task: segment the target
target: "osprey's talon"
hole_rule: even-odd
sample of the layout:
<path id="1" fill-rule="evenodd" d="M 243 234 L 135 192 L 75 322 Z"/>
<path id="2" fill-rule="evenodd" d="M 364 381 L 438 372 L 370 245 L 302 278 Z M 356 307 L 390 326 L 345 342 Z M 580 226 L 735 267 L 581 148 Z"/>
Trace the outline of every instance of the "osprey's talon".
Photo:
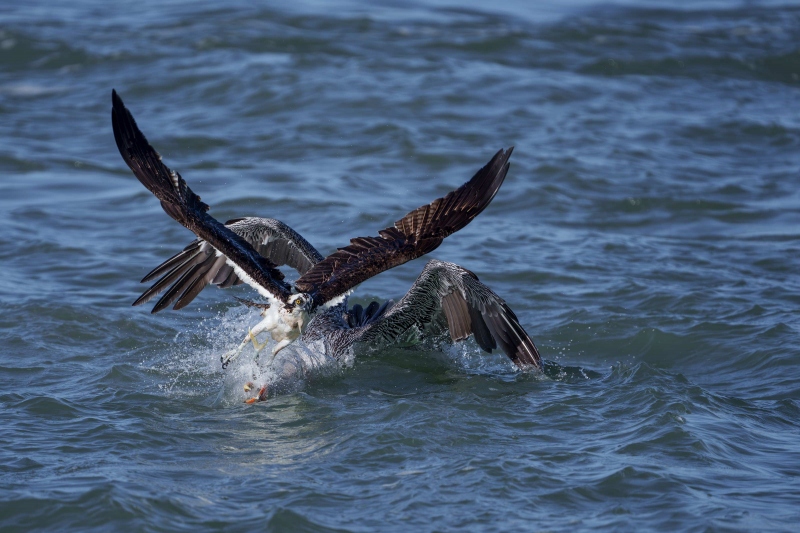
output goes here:
<path id="1" fill-rule="evenodd" d="M 222 365 L 222 369 L 225 370 L 232 361 L 237 358 L 241 350 L 237 350 L 233 349 L 235 350 L 230 350 L 221 356 L 220 357 L 220 361 Z"/>
<path id="2" fill-rule="evenodd" d="M 256 351 L 257 352 L 261 351 L 267 344 L 267 342 L 261 343 L 260 344 L 257 340 L 256 335 L 253 334 L 252 329 L 249 329 L 248 337 L 251 340 Z"/>

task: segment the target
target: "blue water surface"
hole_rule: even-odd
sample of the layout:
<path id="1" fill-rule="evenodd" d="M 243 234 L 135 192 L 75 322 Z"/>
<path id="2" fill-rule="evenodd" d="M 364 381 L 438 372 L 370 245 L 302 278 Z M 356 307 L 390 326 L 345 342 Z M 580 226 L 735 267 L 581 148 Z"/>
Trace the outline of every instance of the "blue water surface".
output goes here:
<path id="1" fill-rule="evenodd" d="M 0 3 L 0 396 L 0 528 L 4 531 L 794 531 L 800 519 L 800 66 L 800 6 L 782 2 L 449 2 L 311 2 L 271 6 L 242 2 L 46 2 Z M 166 215 L 124 164 L 114 144 L 110 118 L 110 89 L 118 90 L 154 146 L 222 220 L 245 215 L 271 216 L 291 225 L 326 255 L 356 236 L 374 235 L 399 217 L 462 184 L 500 148 L 515 145 L 509 177 L 488 209 L 431 255 L 469 268 L 509 303 L 549 364 L 546 373 L 520 373 L 501 353 L 484 354 L 472 340 L 456 346 L 364 350 L 346 363 L 303 377 L 287 392 L 258 405 L 245 405 L 244 381 L 270 379 L 249 349 L 224 373 L 218 356 L 238 343 L 260 317 L 232 298 L 256 296 L 249 288 L 206 289 L 187 309 L 154 314 L 131 304 L 145 287 L 137 281 L 194 237 Z M 352 297 L 355 304 L 401 297 L 422 269 L 424 257 L 365 282 Z"/>

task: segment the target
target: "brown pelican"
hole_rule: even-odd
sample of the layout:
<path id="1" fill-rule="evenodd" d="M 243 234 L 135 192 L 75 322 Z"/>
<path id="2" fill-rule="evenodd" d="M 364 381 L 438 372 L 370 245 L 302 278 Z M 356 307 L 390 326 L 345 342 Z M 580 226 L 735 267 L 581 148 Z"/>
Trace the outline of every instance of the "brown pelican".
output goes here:
<path id="1" fill-rule="evenodd" d="M 473 273 L 453 263 L 431 260 L 406 294 L 399 301 L 348 307 L 346 298 L 358 284 L 382 272 L 435 250 L 446 237 L 463 228 L 488 206 L 506 177 L 513 148 L 498 151 L 468 182 L 439 199 L 410 212 L 389 227 L 379 231 L 377 237 L 354 237 L 349 244 L 325 257 L 290 227 L 278 220 L 253 217 L 238 218 L 222 224 L 206 212 L 210 209 L 189 187 L 181 176 L 163 163 L 160 155 L 152 148 L 116 92 L 112 90 L 112 125 L 119 153 L 141 183 L 158 198 L 165 212 L 199 237 L 145 276 L 142 282 L 158 280 L 133 303 L 144 304 L 166 289 L 151 312 L 155 313 L 173 304 L 176 310 L 188 305 L 209 283 L 225 288 L 246 282 L 268 301 L 264 303 L 241 300 L 262 309 L 263 320 L 251 330 L 239 346 L 222 356 L 223 368 L 251 342 L 259 352 L 266 343 L 259 343 L 256 336 L 267 331 L 276 343 L 273 355 L 299 338 L 336 359 L 357 343 L 391 342 L 413 330 L 423 333 L 434 323 L 444 324 L 453 342 L 473 336 L 480 347 L 490 353 L 498 347 L 522 370 L 542 369 L 540 354 L 509 306 Z M 285 265 L 296 269 L 300 276 L 291 286 L 277 267 Z M 257 399 L 266 398 L 266 387 L 262 387 Z"/>

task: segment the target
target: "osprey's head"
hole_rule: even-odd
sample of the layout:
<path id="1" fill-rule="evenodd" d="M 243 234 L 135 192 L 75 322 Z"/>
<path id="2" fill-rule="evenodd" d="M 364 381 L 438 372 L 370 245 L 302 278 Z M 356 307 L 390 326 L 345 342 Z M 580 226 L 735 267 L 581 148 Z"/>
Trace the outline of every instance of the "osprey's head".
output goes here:
<path id="1" fill-rule="evenodd" d="M 311 311 L 312 299 L 308 294 L 301 293 L 299 294 L 294 294 L 289 297 L 284 307 L 288 312 L 296 313 L 302 310 L 307 313 Z"/>
<path id="2" fill-rule="evenodd" d="M 288 324 L 290 323 L 297 326 L 302 331 L 309 321 L 309 314 L 312 304 L 312 300 L 309 295 L 302 293 L 300 294 L 294 294 L 289 297 L 286 304 L 285 303 L 280 313 L 284 316 L 283 321 Z"/>

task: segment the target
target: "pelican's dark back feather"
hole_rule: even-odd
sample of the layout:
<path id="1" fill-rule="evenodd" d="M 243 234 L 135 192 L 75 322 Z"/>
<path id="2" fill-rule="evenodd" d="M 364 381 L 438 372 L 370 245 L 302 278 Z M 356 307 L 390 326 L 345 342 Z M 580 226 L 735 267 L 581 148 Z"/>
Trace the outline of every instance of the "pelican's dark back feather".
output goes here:
<path id="1" fill-rule="evenodd" d="M 440 323 L 443 318 L 453 342 L 461 341 L 472 335 L 479 346 L 488 353 L 499 348 L 522 370 L 542 369 L 542 362 L 538 350 L 507 303 L 479 280 L 474 273 L 455 264 L 437 260 L 430 260 L 408 292 L 397 302 L 389 302 L 380 308 L 375 301 L 365 309 L 356 304 L 349 310 L 345 310 L 345 303 L 320 311 L 309 325 L 304 337 L 307 342 L 324 341 L 329 354 L 337 358 L 344 356 L 354 343 L 396 342 L 412 330 L 425 336 L 430 325 Z"/>

